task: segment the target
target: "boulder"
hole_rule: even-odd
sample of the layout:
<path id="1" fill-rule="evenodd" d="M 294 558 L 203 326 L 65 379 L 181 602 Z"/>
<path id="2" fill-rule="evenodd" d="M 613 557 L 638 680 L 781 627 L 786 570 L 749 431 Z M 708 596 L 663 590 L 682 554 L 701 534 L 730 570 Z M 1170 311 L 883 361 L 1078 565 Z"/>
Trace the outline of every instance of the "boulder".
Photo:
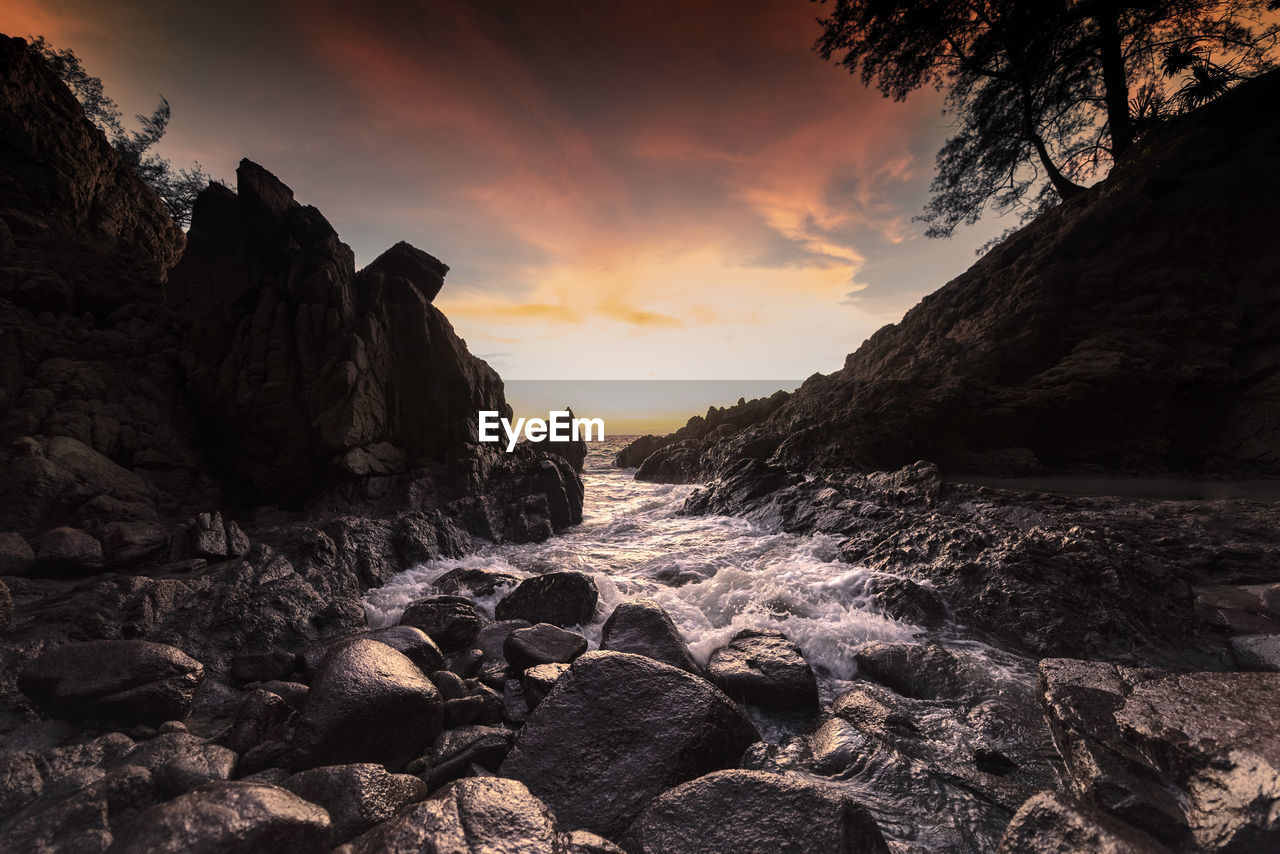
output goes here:
<path id="1" fill-rule="evenodd" d="M 431 798 L 405 810 L 394 818 L 374 828 L 337 851 L 341 854 L 488 854 L 492 852 L 520 852 L 524 854 L 559 854 L 563 851 L 564 839 L 551 812 L 518 781 L 498 778 L 471 778 L 453 782 Z"/>
<path id="2" fill-rule="evenodd" d="M 156 725 L 165 721 L 185 719 L 191 711 L 196 692 L 204 678 L 204 666 L 174 647 L 140 640 L 101 640 L 68 644 L 41 654 L 19 677 L 20 689 L 53 715 L 71 718 L 100 718 L 134 724 Z"/>
<path id="3" fill-rule="evenodd" d="M 329 817 L 325 810 L 279 787 L 245 782 L 221 782 L 207 784 L 165 803 L 153 807 L 140 815 L 119 838 L 114 849 L 124 854 L 255 854 L 265 851 L 286 851 L 302 854 L 326 852 L 330 849 L 331 830 Z"/>
<path id="4" fill-rule="evenodd" d="M 471 648 L 485 620 L 471 601 L 461 596 L 439 595 L 415 600 L 408 605 L 400 619 L 400 625 L 413 627 L 423 630 L 445 653 Z"/>
<path id="5" fill-rule="evenodd" d="M 781 632 L 772 631 L 744 630 L 735 635 L 728 645 L 713 652 L 707 664 L 707 676 L 730 697 L 750 705 L 779 710 L 800 710 L 815 709 L 818 704 L 818 691 L 815 675 L 798 647 Z"/>
<path id="6" fill-rule="evenodd" d="M 696 674 L 701 671 L 671 618 L 659 604 L 651 599 L 640 599 L 619 604 L 603 625 L 600 645 L 601 649 L 642 655 Z"/>
<path id="7" fill-rule="evenodd" d="M 744 770 L 728 770 L 711 773 L 671 789 L 648 805 L 627 831 L 625 846 L 636 854 L 683 854 L 694 850 L 706 854 L 740 854 L 744 852 L 778 852 L 782 854 L 805 854 L 824 851 L 833 854 L 888 854 L 889 849 L 877 825 L 867 810 L 836 786 L 814 782 L 796 775 Z"/>
<path id="8" fill-rule="evenodd" d="M 63 526 L 50 530 L 36 539 L 34 573 L 45 576 L 72 577 L 96 573 L 103 568 L 104 554 L 101 542 L 83 531 L 67 526 Z"/>
<path id="9" fill-rule="evenodd" d="M 439 734 L 442 717 L 442 701 L 435 687 L 408 657 L 384 644 L 362 638 L 342 645 L 330 652 L 314 675 L 305 705 L 294 722 L 293 744 L 297 752 L 294 763 L 297 770 L 320 766 L 374 761 L 395 772 L 421 753 Z"/>
<path id="10" fill-rule="evenodd" d="M 495 615 L 498 620 L 522 619 L 534 623 L 549 623 L 562 627 L 587 624 L 592 621 L 599 595 L 595 582 L 588 573 L 577 571 L 555 571 L 524 580 L 496 606 Z"/>
<path id="11" fill-rule="evenodd" d="M 302 798 L 325 809 L 329 814 L 335 843 L 345 842 L 394 815 L 405 806 L 425 799 L 429 793 L 426 784 L 417 777 L 405 774 L 390 774 L 382 766 L 373 764 L 351 764 L 320 767 L 295 774 L 283 781 L 282 786 Z"/>
<path id="12" fill-rule="evenodd" d="M 1098 854 L 1171 854 L 1170 850 L 1145 834 L 1105 814 L 1077 803 L 1059 792 L 1045 791 L 1031 797 L 1019 809 L 1010 822 L 999 845 L 998 854 L 1069 854 L 1073 852 L 1094 852 Z"/>
<path id="13" fill-rule="evenodd" d="M 735 766 L 746 747 L 759 740 L 759 733 L 736 705 L 711 684 L 686 672 L 642 656 L 613 652 L 591 652 L 577 659 L 528 718 L 514 748 L 500 768 L 501 775 L 523 781 L 534 794 L 549 805 L 566 828 L 589 830 L 616 841 L 649 801 L 672 786 L 712 771 Z"/>
<path id="14" fill-rule="evenodd" d="M 569 663 L 587 651 L 588 643 L 583 636 L 547 623 L 540 623 L 528 628 L 517 629 L 508 636 L 504 644 L 504 655 L 511 668 L 518 672 L 544 664 Z"/>

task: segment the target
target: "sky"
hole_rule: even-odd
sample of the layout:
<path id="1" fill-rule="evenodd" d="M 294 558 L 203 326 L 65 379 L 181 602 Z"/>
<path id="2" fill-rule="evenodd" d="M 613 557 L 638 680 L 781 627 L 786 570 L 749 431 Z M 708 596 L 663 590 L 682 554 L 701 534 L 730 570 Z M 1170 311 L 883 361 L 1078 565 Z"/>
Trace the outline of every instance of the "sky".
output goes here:
<path id="1" fill-rule="evenodd" d="M 913 217 L 927 200 L 935 153 L 950 127 L 935 91 L 891 103 L 812 51 L 823 6 L 801 0 L 640 0 L 335 3 L 267 0 L 211 4 L 72 0 L 5 0 L 0 30 L 11 35 L 44 35 L 55 47 L 72 48 L 128 115 L 151 111 L 162 93 L 172 104 L 172 122 L 159 151 L 180 166 L 193 161 L 229 181 L 241 156 L 262 163 L 327 216 L 363 265 L 401 238 L 443 259 L 452 268 L 437 302 L 474 353 L 488 360 L 507 380 L 793 380 L 837 369 L 867 336 L 974 263 L 974 249 L 1013 223 L 992 218 L 946 241 L 929 240 Z"/>

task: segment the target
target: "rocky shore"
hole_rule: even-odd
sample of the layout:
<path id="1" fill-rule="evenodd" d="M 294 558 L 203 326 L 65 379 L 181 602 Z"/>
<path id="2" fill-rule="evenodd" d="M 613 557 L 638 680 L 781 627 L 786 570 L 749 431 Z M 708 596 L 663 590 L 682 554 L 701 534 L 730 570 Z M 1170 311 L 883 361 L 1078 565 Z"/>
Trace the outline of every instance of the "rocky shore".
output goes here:
<path id="1" fill-rule="evenodd" d="M 1280 849 L 1280 562 L 1273 502 L 1147 502 L 1034 494 L 949 483 L 930 462 L 855 474 L 856 441 L 831 425 L 802 423 L 844 380 L 814 379 L 802 391 L 711 413 L 679 435 L 632 446 L 618 460 L 644 477 L 709 483 L 688 497 L 685 513 L 741 516 L 771 530 L 837 538 L 843 560 L 875 569 L 865 594 L 886 613 L 941 634 L 961 624 L 1018 660 L 1037 660 L 1038 681 L 994 670 L 943 644 L 872 641 L 857 648 L 857 678 L 836 696 L 786 632 L 744 629 L 700 659 L 658 602 L 635 597 L 607 609 L 592 574 L 559 566 L 525 577 L 473 565 L 446 571 L 389 626 L 370 627 L 361 597 L 406 568 L 492 543 L 542 542 L 583 520 L 582 447 L 502 454 L 472 441 L 476 408 L 509 412 L 500 377 L 470 353 L 432 301 L 446 282 L 443 262 L 402 242 L 361 270 L 327 221 L 262 166 L 243 160 L 234 189 L 216 184 L 200 195 L 186 236 L 20 39 L 0 39 L 0 449 L 0 849 L 47 852 L 644 852 L 912 852 L 938 850 L 919 830 L 938 809 L 961 809 L 944 850 L 1174 852 Z M 1219 353 L 1259 411 L 1229 410 L 1249 437 L 1216 429 L 1200 463 L 1272 466 L 1270 344 L 1238 322 L 1238 346 Z M 994 434 L 982 460 L 1029 459 Z M 881 798 L 856 798 L 841 781 L 873 778 Z M 1186 447 L 1166 442 L 1141 459 L 1171 461 Z M 1247 150 L 1260 130 L 1228 124 Z M 597 650 L 579 630 L 602 622 Z M 1049 223 L 1086 215 L 1070 205 Z M 1148 189 L 1178 195 L 1174 179 Z"/>

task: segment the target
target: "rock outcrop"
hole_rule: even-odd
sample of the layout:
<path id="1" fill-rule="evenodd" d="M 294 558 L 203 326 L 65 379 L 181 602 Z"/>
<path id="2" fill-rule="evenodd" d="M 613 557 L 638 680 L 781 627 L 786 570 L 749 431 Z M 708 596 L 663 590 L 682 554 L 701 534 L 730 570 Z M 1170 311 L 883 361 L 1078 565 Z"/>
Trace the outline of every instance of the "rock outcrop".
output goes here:
<path id="1" fill-rule="evenodd" d="M 1088 469 L 1125 473 L 1280 474 L 1280 302 L 1274 284 L 1280 274 L 1280 257 L 1269 212 L 1280 190 L 1280 118 L 1271 106 L 1280 98 L 1280 72 L 1244 83 L 1218 100 L 1152 134 L 1099 185 L 1050 211 L 999 244 L 965 273 L 924 299 L 900 321 L 873 334 L 834 374 L 813 376 L 776 408 L 757 401 L 697 418 L 641 462 L 625 451 L 618 460 L 639 467 L 638 478 L 668 482 L 690 482 L 714 477 L 742 458 L 764 459 L 795 469 L 827 466 L 895 469 L 921 458 L 934 461 L 945 470 L 1019 474 Z"/>

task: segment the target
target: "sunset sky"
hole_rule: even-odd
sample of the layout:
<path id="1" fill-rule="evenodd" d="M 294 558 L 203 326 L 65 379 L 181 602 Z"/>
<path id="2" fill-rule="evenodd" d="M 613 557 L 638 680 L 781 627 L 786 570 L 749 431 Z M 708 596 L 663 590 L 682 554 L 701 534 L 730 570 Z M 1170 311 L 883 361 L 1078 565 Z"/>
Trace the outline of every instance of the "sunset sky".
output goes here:
<path id="1" fill-rule="evenodd" d="M 948 241 L 927 240 L 912 219 L 926 200 L 934 154 L 948 130 L 939 95 L 926 91 L 902 104 L 890 103 L 811 51 L 823 7 L 803 0 L 684 2 L 391 2 L 356 4 L 271 2 L 215 4 L 6 0 L 0 30 L 12 35 L 44 34 L 56 47 L 72 47 L 128 115 L 151 111 L 162 92 L 172 104 L 173 120 L 160 152 L 180 165 L 193 160 L 229 180 L 240 157 L 251 157 L 279 175 L 303 202 L 319 206 L 363 264 L 402 238 L 442 258 L 453 269 L 437 302 L 474 351 L 510 379 L 795 379 L 836 369 L 862 339 L 974 262 L 974 248 L 1011 223 L 993 219 Z"/>

